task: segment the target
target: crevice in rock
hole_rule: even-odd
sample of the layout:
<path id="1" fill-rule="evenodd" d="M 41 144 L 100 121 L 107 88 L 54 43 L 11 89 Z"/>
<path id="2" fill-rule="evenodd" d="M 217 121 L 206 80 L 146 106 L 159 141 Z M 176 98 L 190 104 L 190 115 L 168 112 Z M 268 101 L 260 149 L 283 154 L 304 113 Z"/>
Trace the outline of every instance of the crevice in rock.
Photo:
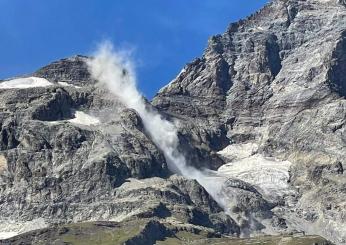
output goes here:
<path id="1" fill-rule="evenodd" d="M 329 85 L 332 90 L 333 91 L 337 93 L 341 96 L 346 97 L 346 80 L 345 76 L 346 66 L 346 30 L 341 33 L 340 39 L 335 48 L 333 53 L 332 54 L 332 63 L 331 67 L 328 72 L 328 75 Z"/>
<path id="2" fill-rule="evenodd" d="M 288 20 L 287 21 L 287 27 L 289 27 L 292 23 L 296 17 L 298 13 L 298 7 L 292 4 L 290 5 L 288 5 L 286 9 L 287 9 Z"/>
<path id="3" fill-rule="evenodd" d="M 282 67 L 280 55 L 280 48 L 277 42 L 278 38 L 274 35 L 270 35 L 268 39 L 266 41 L 265 45 L 267 53 L 268 60 L 268 64 L 269 68 L 274 80 L 277 75 L 280 71 Z"/>

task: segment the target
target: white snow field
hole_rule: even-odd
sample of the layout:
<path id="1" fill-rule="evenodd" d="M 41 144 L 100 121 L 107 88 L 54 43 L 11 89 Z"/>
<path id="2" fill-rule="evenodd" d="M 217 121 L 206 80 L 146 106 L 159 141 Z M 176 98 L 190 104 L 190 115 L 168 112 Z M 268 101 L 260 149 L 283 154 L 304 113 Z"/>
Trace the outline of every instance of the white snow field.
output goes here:
<path id="1" fill-rule="evenodd" d="M 57 124 L 63 122 L 68 122 L 76 124 L 89 126 L 94 125 L 100 124 L 101 122 L 99 118 L 92 116 L 82 111 L 76 111 L 74 114 L 74 118 L 66 120 L 52 121 L 48 121 L 48 123 L 53 124 Z"/>
<path id="2" fill-rule="evenodd" d="M 43 218 L 39 218 L 38 219 L 34 219 L 34 220 L 21 223 L 9 220 L 0 220 L 0 239 L 5 239 L 30 231 L 34 229 L 40 229 L 48 227 L 48 225 Z"/>
<path id="3" fill-rule="evenodd" d="M 18 232 L 0 232 L 0 239 L 5 239 L 13 237 L 19 234 Z"/>
<path id="4" fill-rule="evenodd" d="M 255 186 L 262 194 L 268 198 L 273 199 L 284 196 L 286 194 L 291 193 L 288 182 L 289 178 L 289 170 L 292 162 L 287 161 L 283 161 L 273 158 L 269 158 L 257 153 L 258 145 L 250 143 L 246 144 L 230 145 L 218 153 L 219 154 L 229 160 L 229 162 L 218 169 L 218 174 L 221 176 L 236 178 Z"/>
<path id="5" fill-rule="evenodd" d="M 98 118 L 85 113 L 86 112 L 80 111 L 76 111 L 75 114 L 75 118 L 68 120 L 66 120 L 72 123 L 84 125 L 90 126 L 91 125 L 95 125 L 100 123 L 100 120 Z"/>
<path id="6" fill-rule="evenodd" d="M 18 78 L 10 80 L 5 81 L 0 83 L 0 89 L 7 89 L 20 88 L 24 88 L 43 87 L 50 86 L 54 85 L 54 84 L 43 78 L 33 77 L 27 77 L 25 78 Z"/>

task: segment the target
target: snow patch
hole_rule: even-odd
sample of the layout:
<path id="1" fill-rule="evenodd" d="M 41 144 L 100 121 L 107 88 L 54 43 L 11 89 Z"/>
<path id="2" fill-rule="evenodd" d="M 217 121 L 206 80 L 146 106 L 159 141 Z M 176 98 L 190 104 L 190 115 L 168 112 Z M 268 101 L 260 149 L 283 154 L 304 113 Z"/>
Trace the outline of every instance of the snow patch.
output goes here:
<path id="1" fill-rule="evenodd" d="M 0 239 L 7 239 L 15 236 L 19 234 L 18 232 L 0 232 Z"/>
<path id="2" fill-rule="evenodd" d="M 217 153 L 219 154 L 225 158 L 230 161 L 234 160 L 238 160 L 246 158 L 251 156 L 257 153 L 258 147 L 258 145 L 254 143 L 247 143 L 243 144 L 235 144 L 227 146 L 227 147 Z"/>
<path id="3" fill-rule="evenodd" d="M 73 87 L 77 88 L 81 88 L 82 87 L 78 86 L 65 82 L 58 82 L 58 84 L 60 84 L 62 86 Z"/>
<path id="4" fill-rule="evenodd" d="M 48 225 L 44 219 L 40 218 L 38 219 L 34 219 L 34 220 L 21 223 L 10 220 L 0 220 L 0 239 L 6 239 L 32 230 L 40 229 L 48 227 Z"/>
<path id="5" fill-rule="evenodd" d="M 92 116 L 82 111 L 76 111 L 74 114 L 74 118 L 68 120 L 52 121 L 47 122 L 50 124 L 57 124 L 63 122 L 68 122 L 81 125 L 86 125 L 88 126 L 100 124 L 101 122 L 99 118 Z"/>
<path id="6" fill-rule="evenodd" d="M 66 121 L 68 121 L 72 123 L 84 125 L 90 126 L 91 125 L 95 125 L 100 123 L 100 120 L 96 117 L 89 115 L 84 112 L 80 111 L 76 111 L 74 116 L 76 117 L 74 118 Z"/>
<path id="7" fill-rule="evenodd" d="M 43 87 L 51 86 L 54 84 L 43 78 L 35 77 L 28 77 L 26 78 L 19 78 L 5 81 L 0 83 L 0 89 L 5 89 L 20 88 L 24 88 Z"/>
<path id="8" fill-rule="evenodd" d="M 290 187 L 288 183 L 289 179 L 289 170 L 292 162 L 287 161 L 283 161 L 273 158 L 265 157 L 262 155 L 257 153 L 257 145 L 249 143 L 251 144 L 247 144 L 231 145 L 217 153 L 231 161 L 222 166 L 218 170 L 218 175 L 228 177 L 239 179 L 248 183 L 258 188 L 259 191 L 265 196 L 270 199 L 276 199 L 285 195 L 286 194 L 291 193 Z"/>

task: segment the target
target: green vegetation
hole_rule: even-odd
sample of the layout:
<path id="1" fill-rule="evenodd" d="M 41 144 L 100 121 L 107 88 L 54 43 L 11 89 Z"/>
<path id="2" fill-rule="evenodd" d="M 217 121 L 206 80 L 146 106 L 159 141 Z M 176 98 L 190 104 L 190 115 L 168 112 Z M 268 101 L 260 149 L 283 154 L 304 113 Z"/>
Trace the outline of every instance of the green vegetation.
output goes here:
<path id="1" fill-rule="evenodd" d="M 66 233 L 61 235 L 59 239 L 66 243 L 73 245 L 97 245 L 95 244 L 110 245 L 121 244 L 140 233 L 142 226 L 140 223 L 133 224 L 133 223 L 123 226 L 115 226 L 95 225 L 95 223 L 83 223 L 79 224 L 73 224 L 66 227 L 70 230 Z"/>
<path id="2" fill-rule="evenodd" d="M 156 241 L 156 245 L 205 245 L 209 244 L 222 245 L 313 245 L 332 245 L 321 237 L 315 236 L 305 236 L 301 235 L 285 236 L 266 236 L 244 239 L 237 239 L 229 237 L 215 238 L 210 238 L 211 233 L 205 230 L 197 231 L 177 231 L 177 227 L 172 226 L 167 224 L 166 228 L 174 232 L 168 232 L 163 234 L 161 230 L 154 225 L 149 229 L 148 223 L 152 221 L 143 219 L 144 220 L 133 220 L 121 223 L 111 222 L 94 222 L 78 223 L 39 230 L 23 234 L 13 238 L 9 243 L 4 244 L 31 244 L 40 245 L 49 244 L 56 245 L 60 244 L 77 245 L 121 245 L 130 240 L 137 243 L 139 241 L 146 245 L 153 244 L 151 239 L 159 235 L 166 236 L 162 241 Z M 139 240 L 133 241 L 134 237 L 140 237 Z"/>
<path id="3" fill-rule="evenodd" d="M 223 245 L 258 245 L 262 244 L 269 245 L 314 245 L 312 244 L 321 245 L 327 245 L 331 244 L 321 237 L 315 236 L 267 236 L 252 238 L 244 239 L 222 238 L 207 238 L 200 235 L 196 235 L 188 232 L 178 232 L 174 238 L 168 238 L 163 241 L 157 242 L 157 245 L 204 245 L 208 244 Z"/>

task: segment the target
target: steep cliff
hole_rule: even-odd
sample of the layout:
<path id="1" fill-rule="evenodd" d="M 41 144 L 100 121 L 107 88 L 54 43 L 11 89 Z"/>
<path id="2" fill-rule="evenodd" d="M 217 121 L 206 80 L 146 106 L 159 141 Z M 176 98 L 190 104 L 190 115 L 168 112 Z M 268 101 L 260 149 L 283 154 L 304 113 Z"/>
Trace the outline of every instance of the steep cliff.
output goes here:
<path id="1" fill-rule="evenodd" d="M 285 1 L 274 1 L 247 19 L 231 24 L 225 33 L 211 37 L 203 56 L 186 65 L 176 79 L 159 91 L 152 103 L 167 114 L 180 118 L 185 126 L 181 130 L 181 136 L 187 143 L 212 154 L 219 151 L 231 168 L 238 164 L 242 166 L 254 162 L 254 166 L 262 164 L 261 156 L 291 162 L 289 181 L 294 191 L 283 198 L 285 209 L 280 211 L 286 216 L 292 212 L 298 217 L 286 219 L 296 228 L 325 235 L 331 238 L 337 237 L 339 242 L 345 242 L 346 229 L 345 224 L 346 196 L 345 189 L 346 179 L 343 172 L 346 156 L 346 143 L 345 124 L 346 118 L 345 81 L 345 57 L 346 9 L 343 1 L 311 0 L 304 1 L 289 0 Z M 237 175 L 241 179 L 267 189 L 264 183 L 269 176 L 259 168 L 257 173 Z M 195 161 L 191 163 L 202 168 L 206 165 Z M 244 155 L 244 150 L 248 151 L 249 145 L 254 146 Z M 227 172 L 227 167 L 223 166 L 220 170 Z M 219 167 L 214 164 L 210 161 L 210 167 Z M 227 150 L 232 152 L 227 156 Z"/>

